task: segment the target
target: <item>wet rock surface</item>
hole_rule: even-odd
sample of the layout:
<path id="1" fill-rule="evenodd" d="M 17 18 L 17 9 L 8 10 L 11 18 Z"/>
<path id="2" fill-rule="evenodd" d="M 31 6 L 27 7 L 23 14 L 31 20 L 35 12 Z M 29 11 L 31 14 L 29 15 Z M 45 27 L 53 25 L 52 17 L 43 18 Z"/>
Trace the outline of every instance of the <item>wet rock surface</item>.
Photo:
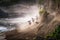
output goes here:
<path id="1" fill-rule="evenodd" d="M 60 14 L 59 13 L 58 14 L 56 12 L 50 12 L 50 10 L 48 11 L 46 10 L 46 12 L 43 14 L 39 16 L 38 16 L 40 14 L 38 13 L 39 10 L 37 5 L 29 5 L 30 4 L 26 5 L 26 4 L 17 4 L 12 6 L 11 5 L 8 7 L 5 6 L 6 8 L 2 7 L 0 8 L 1 9 L 0 12 L 1 14 L 0 14 L 0 25 L 7 28 L 10 29 L 10 26 L 12 29 L 14 26 L 16 29 L 14 29 L 12 31 L 11 30 L 7 32 L 5 32 L 6 38 L 4 37 L 4 35 L 1 36 L 2 37 L 1 40 L 3 40 L 4 38 L 8 40 L 33 40 L 33 39 L 36 39 L 36 40 L 46 40 L 45 38 L 44 38 L 46 35 L 50 34 L 51 32 L 55 31 L 56 25 L 58 25 L 60 23 Z M 49 38 L 47 40 L 56 40 L 54 38 Z M 36 15 L 38 16 L 38 18 L 36 18 Z M 22 18 L 23 17 L 23 20 L 22 19 L 19 19 L 19 18 Z M 20 23 L 23 22 L 22 24 Z M 36 14 L 37 12 L 38 14 Z M 36 19 L 38 19 L 37 21 Z M 11 24 L 13 24 L 12 26 Z M 35 10 L 33 11 L 33 10 Z M 26 17 L 26 19 L 25 18 Z M 6 19 L 6 18 L 8 18 Z M 1 20 L 3 20 L 1 21 Z M 22 25 L 20 26 L 20 25 Z M 22 1 L 23 2 L 23 1 Z M 35 15 L 35 16 L 34 16 Z M 34 17 L 33 16 L 34 16 Z M 33 17 L 33 18 L 32 17 Z M 14 19 L 13 18 L 14 18 Z M 18 18 L 18 19 L 17 18 Z M 26 29 L 25 29 L 26 28 Z M 3 36 L 3 37 L 2 36 Z"/>

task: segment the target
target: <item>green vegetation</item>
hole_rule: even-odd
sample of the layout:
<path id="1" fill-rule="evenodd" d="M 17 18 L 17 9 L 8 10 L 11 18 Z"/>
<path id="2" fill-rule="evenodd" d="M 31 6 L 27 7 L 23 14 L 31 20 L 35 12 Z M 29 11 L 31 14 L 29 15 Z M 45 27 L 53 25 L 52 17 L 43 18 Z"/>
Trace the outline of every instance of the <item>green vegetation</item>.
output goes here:
<path id="1" fill-rule="evenodd" d="M 40 14 L 40 15 L 45 13 L 45 9 L 43 8 L 41 8 L 39 12 Z"/>
<path id="2" fill-rule="evenodd" d="M 42 4 L 44 0 L 39 0 L 39 4 Z"/>
<path id="3" fill-rule="evenodd" d="M 58 27 L 54 30 L 56 31 L 47 36 L 47 38 L 49 38 L 60 39 L 60 25 L 58 25 Z"/>

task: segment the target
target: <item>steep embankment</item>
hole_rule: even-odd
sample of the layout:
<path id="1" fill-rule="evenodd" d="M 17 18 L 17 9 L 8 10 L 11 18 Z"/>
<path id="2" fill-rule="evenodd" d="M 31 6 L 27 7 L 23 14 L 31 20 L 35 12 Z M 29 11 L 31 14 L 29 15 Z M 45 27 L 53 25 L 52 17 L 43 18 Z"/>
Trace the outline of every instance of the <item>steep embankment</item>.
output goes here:
<path id="1" fill-rule="evenodd" d="M 43 7 L 46 12 L 47 13 L 43 13 L 42 17 L 42 21 L 41 24 L 42 22 L 42 27 L 40 29 L 38 33 L 39 35 L 44 37 L 45 36 L 53 32 L 58 24 L 60 23 L 60 14 L 59 9 L 60 11 L 60 5 L 59 0 L 45 0 L 41 3 L 44 3 L 40 5 L 43 5 Z"/>

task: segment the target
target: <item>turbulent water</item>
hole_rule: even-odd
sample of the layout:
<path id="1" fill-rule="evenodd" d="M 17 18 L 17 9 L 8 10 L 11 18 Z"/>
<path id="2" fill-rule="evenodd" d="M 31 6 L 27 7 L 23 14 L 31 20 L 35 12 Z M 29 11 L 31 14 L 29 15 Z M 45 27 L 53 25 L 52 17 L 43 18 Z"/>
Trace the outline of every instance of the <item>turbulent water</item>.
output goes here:
<path id="1" fill-rule="evenodd" d="M 55 12 L 51 12 L 51 10 L 46 9 L 45 13 L 39 14 L 40 9 L 39 11 L 39 5 L 34 3 L 37 1 L 32 1 L 32 4 L 31 1 L 27 1 L 26 3 L 26 0 L 24 1 L 21 0 L 21 2 L 13 5 L 7 6 L 6 5 L 1 7 L 0 5 L 0 32 L 7 32 L 5 34 L 7 39 L 12 40 L 25 39 L 23 40 L 28 39 L 33 39 L 33 38 L 38 36 L 39 38 L 39 36 L 44 37 L 48 34 L 55 30 L 56 26 L 56 25 L 60 23 L 60 14 L 58 14 L 54 11 Z M 44 8 L 45 8 L 44 4 L 43 6 L 42 4 L 42 10 L 44 6 Z M 40 4 L 40 6 L 41 6 L 41 5 Z M 12 35 L 12 36 L 11 37 L 11 35 Z"/>
<path id="2" fill-rule="evenodd" d="M 4 7 L 0 8 L 1 9 L 0 14 L 1 15 L 0 18 L 0 26 L 2 26 L 8 28 L 8 29 L 12 27 L 13 29 L 15 25 L 16 27 L 17 24 L 21 24 L 19 26 L 26 22 L 31 21 L 33 17 L 34 19 L 38 16 L 39 18 L 39 10 L 38 5 L 29 5 L 31 6 L 24 4 L 15 4 L 17 5 L 10 6 L 7 8 L 2 8 Z"/>

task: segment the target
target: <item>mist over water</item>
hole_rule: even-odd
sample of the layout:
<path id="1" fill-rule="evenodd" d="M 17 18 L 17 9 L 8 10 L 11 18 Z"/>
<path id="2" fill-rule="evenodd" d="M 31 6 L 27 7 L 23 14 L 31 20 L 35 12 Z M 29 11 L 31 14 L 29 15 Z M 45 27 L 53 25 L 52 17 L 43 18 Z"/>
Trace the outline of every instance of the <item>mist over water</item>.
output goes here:
<path id="1" fill-rule="evenodd" d="M 11 24 L 15 26 L 17 26 L 13 24 L 17 24 L 18 23 L 19 24 L 27 22 L 33 19 L 32 18 L 36 18 L 36 16 L 39 16 L 39 8 L 38 8 L 38 5 L 36 4 L 35 5 L 26 5 L 26 4 L 24 5 L 24 4 L 16 4 L 16 5 L 10 6 L 8 8 L 6 7 L 4 8 L 2 7 L 2 8 L 0 8 L 2 11 L 0 14 L 1 15 L 1 18 L 0 21 L 3 25 L 0 26 L 4 26 L 5 25 L 6 28 L 9 28 L 11 26 L 12 29 L 14 30 L 14 27 L 10 25 Z M 9 25 L 8 24 L 9 24 Z M 20 26 L 20 25 L 19 26 Z"/>

